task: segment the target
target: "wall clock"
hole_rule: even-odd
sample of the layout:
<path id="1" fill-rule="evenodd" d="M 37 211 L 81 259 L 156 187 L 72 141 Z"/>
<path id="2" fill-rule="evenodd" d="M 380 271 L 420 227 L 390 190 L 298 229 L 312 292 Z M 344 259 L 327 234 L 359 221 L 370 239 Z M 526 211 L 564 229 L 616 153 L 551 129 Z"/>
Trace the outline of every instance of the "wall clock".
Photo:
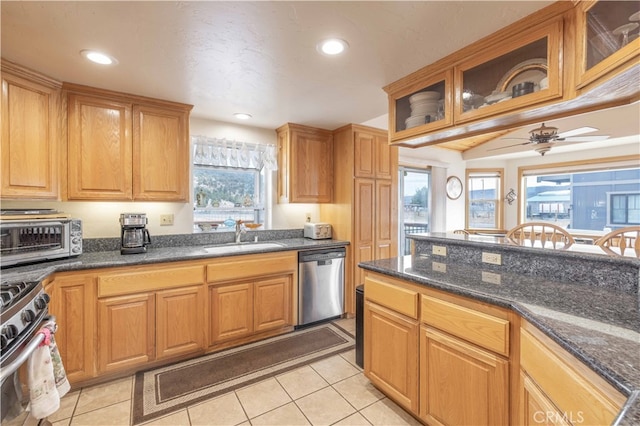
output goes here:
<path id="1" fill-rule="evenodd" d="M 456 176 L 451 176 L 447 179 L 446 186 L 446 194 L 448 198 L 453 200 L 457 199 L 461 196 L 463 188 L 461 180 Z"/>

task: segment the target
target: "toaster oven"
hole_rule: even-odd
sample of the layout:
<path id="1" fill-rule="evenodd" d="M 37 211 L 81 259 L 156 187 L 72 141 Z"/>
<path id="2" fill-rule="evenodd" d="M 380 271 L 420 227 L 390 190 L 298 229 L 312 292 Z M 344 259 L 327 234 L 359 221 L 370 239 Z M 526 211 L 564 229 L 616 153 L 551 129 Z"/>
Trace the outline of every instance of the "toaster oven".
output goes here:
<path id="1" fill-rule="evenodd" d="M 82 223 L 80 219 L 60 218 L 46 218 L 34 219 L 25 217 L 20 219 L 0 220 L 0 266 L 4 267 L 70 257 L 82 254 Z"/>

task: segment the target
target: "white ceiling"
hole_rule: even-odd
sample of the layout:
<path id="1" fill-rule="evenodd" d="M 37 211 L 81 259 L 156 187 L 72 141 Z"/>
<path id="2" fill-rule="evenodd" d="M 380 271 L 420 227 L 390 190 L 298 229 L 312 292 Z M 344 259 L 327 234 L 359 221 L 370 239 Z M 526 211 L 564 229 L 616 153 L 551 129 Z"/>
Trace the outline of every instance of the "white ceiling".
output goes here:
<path id="1" fill-rule="evenodd" d="M 233 112 L 245 112 L 254 116 L 246 125 L 274 129 L 288 121 L 332 130 L 346 123 L 362 123 L 388 113 L 387 97 L 382 87 L 551 3 L 547 1 L 375 1 L 219 2 L 207 1 L 21 2 L 4 0 L 0 3 L 2 18 L 2 57 L 41 72 L 59 80 L 186 103 L 194 105 L 192 116 L 234 122 Z M 329 36 L 346 39 L 350 46 L 346 54 L 330 58 L 318 54 L 315 47 L 318 41 Z M 100 49 L 117 58 L 119 65 L 105 68 L 87 62 L 78 53 L 83 49 Z"/>
<path id="2" fill-rule="evenodd" d="M 364 123 L 386 128 L 387 97 L 383 87 L 551 3 L 547 1 L 276 1 L 140 1 L 59 1 L 28 2 L 1 0 L 1 56 L 59 80 L 195 105 L 191 116 L 234 123 L 233 112 L 251 113 L 253 119 L 240 123 L 271 130 L 288 121 L 332 130 L 348 123 Z M 640 131 L 640 102 L 624 108 L 562 119 L 548 123 L 564 131 L 587 125 L 600 128 L 599 134 L 610 134 L 607 144 L 637 142 Z M 515 141 L 499 139 L 466 151 L 463 159 L 494 157 L 507 158 L 536 155 L 531 146 L 489 151 L 497 146 L 511 145 Z M 350 48 L 340 57 L 325 57 L 316 51 L 316 42 L 328 37 L 339 37 L 348 41 Z M 88 62 L 78 53 L 83 49 L 100 49 L 117 58 L 120 63 L 110 67 L 102 67 Z M 553 153 L 584 149 L 590 145 L 574 144 L 551 149 Z M 525 138 L 534 126 L 529 126 L 504 137 Z"/>

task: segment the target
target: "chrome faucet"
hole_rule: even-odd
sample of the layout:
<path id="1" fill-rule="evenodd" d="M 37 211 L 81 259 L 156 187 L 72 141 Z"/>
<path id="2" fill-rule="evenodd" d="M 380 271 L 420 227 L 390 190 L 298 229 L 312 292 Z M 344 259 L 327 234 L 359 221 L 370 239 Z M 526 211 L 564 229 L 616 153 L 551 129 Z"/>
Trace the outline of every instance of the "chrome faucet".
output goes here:
<path id="1" fill-rule="evenodd" d="M 246 233 L 246 228 L 243 223 L 241 219 L 236 221 L 235 232 L 235 243 L 240 243 L 241 241 L 241 235 Z"/>

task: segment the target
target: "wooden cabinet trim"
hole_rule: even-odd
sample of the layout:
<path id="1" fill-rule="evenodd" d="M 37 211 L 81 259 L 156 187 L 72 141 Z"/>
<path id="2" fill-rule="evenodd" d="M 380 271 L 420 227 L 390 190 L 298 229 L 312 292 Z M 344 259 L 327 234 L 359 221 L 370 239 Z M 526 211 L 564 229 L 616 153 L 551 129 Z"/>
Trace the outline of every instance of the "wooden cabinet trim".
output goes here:
<path id="1" fill-rule="evenodd" d="M 277 275 L 287 273 L 294 273 L 297 279 L 297 251 L 290 252 L 256 255 L 250 255 L 224 258 L 214 261 L 209 261 L 206 267 L 206 275 L 208 283 L 223 282 L 241 280 L 254 277 L 264 277 L 270 275 Z"/>
<path id="2" fill-rule="evenodd" d="M 147 267 L 140 270 L 129 272 L 108 273 L 98 276 L 98 297 L 108 297 L 117 295 L 130 294 L 153 291 L 194 284 L 202 284 L 204 281 L 204 265 L 194 265 L 192 266 L 173 266 L 161 268 L 153 267 Z"/>
<path id="3" fill-rule="evenodd" d="M 421 299 L 421 320 L 425 323 L 452 334 L 492 351 L 505 356 L 509 357 L 509 321 L 429 296 L 422 294 Z"/>
<path id="4" fill-rule="evenodd" d="M 418 319 L 418 293 L 410 290 L 398 287 L 390 283 L 385 282 L 369 276 L 365 276 L 365 298 L 380 305 L 391 309 L 413 319 Z"/>
<path id="5" fill-rule="evenodd" d="M 627 399 L 604 380 L 573 357 L 566 355 L 566 351 L 558 346 L 547 337 L 527 323 L 523 323 L 520 332 L 520 342 L 521 350 L 520 363 L 521 367 L 540 387 L 561 411 L 583 418 L 585 424 L 611 424 Z"/>

